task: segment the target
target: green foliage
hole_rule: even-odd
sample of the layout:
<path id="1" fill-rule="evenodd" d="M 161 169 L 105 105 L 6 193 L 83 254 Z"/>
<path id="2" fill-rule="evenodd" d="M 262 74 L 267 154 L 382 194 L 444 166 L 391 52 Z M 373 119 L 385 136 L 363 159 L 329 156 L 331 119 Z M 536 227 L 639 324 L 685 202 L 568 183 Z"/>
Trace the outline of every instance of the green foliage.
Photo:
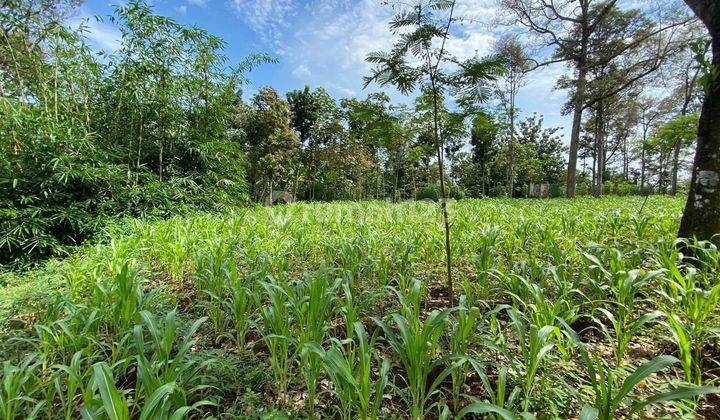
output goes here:
<path id="1" fill-rule="evenodd" d="M 633 412 L 640 416 L 704 416 L 712 398 L 716 358 L 711 351 L 718 325 L 716 281 L 720 260 L 717 248 L 705 242 L 691 243 L 692 259 L 672 242 L 682 201 L 658 197 L 646 202 L 647 212 L 636 214 L 643 198 L 606 197 L 569 200 L 453 200 L 457 276 L 466 295 L 451 309 L 442 286 L 443 238 L 432 202 L 305 203 L 238 210 L 224 215 L 200 214 L 161 221 L 137 221 L 113 233 L 113 240 L 26 275 L 2 276 L 6 286 L 0 290 L 0 352 L 7 357 L 0 378 L 0 404 L 4 418 L 106 418 L 110 416 L 144 418 L 304 416 L 352 418 L 415 417 L 566 418 L 582 416 L 615 417 Z M 56 287 L 39 291 L 33 283 L 47 284 L 48 277 L 63 279 Z M 677 348 L 677 360 L 661 353 Z"/>
<path id="2" fill-rule="evenodd" d="M 197 208 L 216 209 L 246 201 L 244 154 L 230 127 L 240 85 L 245 81 L 242 73 L 268 57 L 254 56 L 227 72 L 222 41 L 198 28 L 186 28 L 167 18 L 156 15 L 142 0 L 135 0 L 117 8 L 112 20 L 120 26 L 122 48 L 109 57 L 98 58 L 85 44 L 81 32 L 69 31 L 53 13 L 28 14 L 30 22 L 3 6 L 0 12 L 10 31 L 0 41 L 0 45 L 13 59 L 3 67 L 3 94 L 0 100 L 0 136 L 9 139 L 0 150 L 0 265 L 20 266 L 36 259 L 66 254 L 70 247 L 98 237 L 109 220 L 125 216 L 164 216 Z"/>
<path id="3" fill-rule="evenodd" d="M 634 370 L 623 381 L 618 370 L 611 367 L 596 355 L 591 356 L 588 352 L 586 344 L 582 342 L 572 329 L 566 323 L 565 331 L 578 348 L 586 368 L 593 400 L 591 404 L 584 405 L 579 418 L 591 420 L 596 419 L 608 420 L 615 418 L 618 410 L 626 404 L 630 403 L 630 413 L 635 412 L 648 405 L 663 401 L 669 401 L 717 392 L 718 388 L 710 387 L 684 386 L 676 387 L 666 392 L 656 392 L 652 395 L 643 399 L 632 398 L 629 394 L 643 381 L 653 374 L 661 371 L 678 362 L 675 357 L 663 355 L 646 362 Z"/>
<path id="4" fill-rule="evenodd" d="M 428 407 L 429 400 L 437 391 L 440 384 L 455 368 L 453 364 L 444 365 L 449 362 L 448 358 L 435 359 L 434 355 L 440 350 L 440 340 L 444 331 L 448 312 L 432 311 L 425 320 L 420 320 L 420 309 L 422 289 L 420 282 L 415 281 L 407 295 L 401 292 L 395 292 L 402 307 L 402 314 L 391 314 L 397 333 L 393 331 L 388 324 L 378 318 L 374 318 L 376 324 L 381 328 L 390 347 L 400 360 L 404 370 L 403 379 L 410 395 L 406 400 L 412 418 L 421 420 L 432 406 Z M 433 379 L 430 374 L 438 367 L 443 371 Z"/>
<path id="5" fill-rule="evenodd" d="M 335 340 L 327 351 L 316 345 L 311 346 L 312 350 L 322 357 L 323 367 L 333 384 L 333 393 L 340 402 L 340 414 L 343 419 L 359 418 L 364 419 L 377 419 L 383 401 L 384 391 L 387 385 L 390 363 L 388 359 L 379 357 L 375 349 L 375 334 L 369 341 L 363 325 L 356 321 L 353 325 L 356 340 L 345 343 Z M 380 364 L 377 380 L 373 378 L 373 369 L 377 369 L 377 364 Z"/>

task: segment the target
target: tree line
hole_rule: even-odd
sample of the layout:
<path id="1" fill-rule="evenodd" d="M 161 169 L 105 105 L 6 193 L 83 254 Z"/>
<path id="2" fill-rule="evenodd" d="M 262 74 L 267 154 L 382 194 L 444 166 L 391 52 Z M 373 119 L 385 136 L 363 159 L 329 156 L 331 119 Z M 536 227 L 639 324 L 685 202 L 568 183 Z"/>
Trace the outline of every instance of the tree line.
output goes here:
<path id="1" fill-rule="evenodd" d="M 108 222 L 126 216 L 162 217 L 191 210 L 215 210 L 264 199 L 274 191 L 285 191 L 303 200 L 433 199 L 445 204 L 445 197 L 529 197 L 532 185 L 546 185 L 549 196 L 584 194 L 621 194 L 678 193 L 696 139 L 702 100 L 714 82 L 710 54 L 715 51 L 700 23 L 673 2 L 660 4 L 656 10 L 620 8 L 614 0 L 579 0 L 557 3 L 550 0 L 502 0 L 509 32 L 493 45 L 490 56 L 459 60 L 444 45 L 462 16 L 456 16 L 455 1 L 420 2 L 399 12 L 389 26 L 399 39 L 390 51 L 370 53 L 368 60 L 373 66 L 365 85 L 394 86 L 403 94 L 417 94 L 410 104 L 394 104 L 385 92 L 337 100 L 321 87 L 296 89 L 284 94 L 265 86 L 245 100 L 243 96 L 249 70 L 274 60 L 265 54 L 253 55 L 238 63 L 229 63 L 223 40 L 195 27 L 186 27 L 156 13 L 141 0 L 117 7 L 110 19 L 121 31 L 120 48 L 111 54 L 93 51 L 85 42 L 86 28 L 68 28 L 63 21 L 82 1 L 70 0 L 37 1 L 7 0 L 0 4 L 0 132 L 3 138 L 0 171 L 0 264 L 17 264 L 66 252 L 68 248 L 95 236 Z M 516 101 L 538 69 L 563 62 L 567 70 L 556 82 L 556 88 L 570 92 L 564 112 L 574 115 L 568 148 L 557 127 L 547 127 L 541 115 L 524 116 Z M 525 26 L 534 37 L 519 37 L 516 28 Z"/>

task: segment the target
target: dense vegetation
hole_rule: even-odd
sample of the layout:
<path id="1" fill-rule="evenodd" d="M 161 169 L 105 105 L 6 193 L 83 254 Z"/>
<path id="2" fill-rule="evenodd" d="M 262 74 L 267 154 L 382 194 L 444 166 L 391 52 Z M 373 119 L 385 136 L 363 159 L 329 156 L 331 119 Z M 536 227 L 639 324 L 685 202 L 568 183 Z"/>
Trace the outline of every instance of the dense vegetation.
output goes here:
<path id="1" fill-rule="evenodd" d="M 151 215 L 161 216 L 193 208 L 210 209 L 244 202 L 247 190 L 241 148 L 229 128 L 234 118 L 233 109 L 244 70 L 263 57 L 254 57 L 228 71 L 222 51 L 224 42 L 197 28 L 184 28 L 168 19 L 155 15 L 139 2 L 133 2 L 128 6 L 118 7 L 115 18 L 122 29 L 122 46 L 114 55 L 98 57 L 84 43 L 81 30 L 73 33 L 48 16 L 40 15 L 27 18 L 20 7 L 2 6 L 2 22 L 11 28 L 2 39 L 3 71 L 0 128 L 3 137 L 0 173 L 0 265 L 63 253 L 68 247 L 96 235 L 109 217 Z"/>
<path id="2" fill-rule="evenodd" d="M 250 208 L 221 217 L 205 216 L 135 223 L 128 232 L 29 277 L 8 278 L 10 285 L 1 293 L 5 316 L 13 317 L 3 328 L 3 381 L 11 385 L 0 390 L 4 419 L 29 416 L 75 418 L 81 413 L 111 418 L 168 418 L 173 412 L 256 418 L 272 413 L 329 417 L 438 417 L 446 414 L 489 413 L 507 419 L 528 411 L 540 418 L 577 416 L 580 411 L 608 419 L 635 411 L 646 416 L 712 415 L 718 400 L 692 397 L 716 381 L 720 252 L 709 244 L 695 243 L 696 261 L 681 255 L 673 243 L 682 201 L 654 196 L 643 206 L 643 199 L 619 198 L 542 201 L 468 200 L 451 203 L 457 306 L 449 308 L 443 274 L 443 234 L 433 203 L 329 203 Z"/>
<path id="3" fill-rule="evenodd" d="M 414 100 L 399 106 L 384 91 L 361 98 L 336 98 L 320 87 L 281 92 L 266 86 L 244 99 L 247 73 L 258 65 L 273 65 L 273 57 L 261 53 L 230 64 L 224 41 L 197 27 L 186 27 L 156 13 L 142 0 L 123 2 L 109 19 L 121 33 L 117 51 L 95 51 L 85 43 L 84 28 L 65 24 L 82 0 L 0 0 L 0 370 L 0 418 L 172 419 L 193 418 L 551 418 L 610 419 L 622 417 L 709 418 L 720 412 L 718 369 L 720 362 L 720 132 L 715 110 L 720 102 L 720 10 L 705 0 L 686 0 L 698 19 L 671 1 L 645 6 L 608 0 L 499 0 L 509 30 L 486 57 L 455 58 L 448 42 L 465 18 L 454 0 L 395 2 L 390 49 L 368 53 L 365 87 L 391 87 Z M 567 151 L 558 127 L 546 127 L 540 114 L 522 118 L 516 102 L 531 73 L 554 63 L 567 65 L 555 85 L 569 93 L 564 112 L 574 115 Z M 300 203 L 261 207 L 277 198 Z M 685 161 L 694 145 L 696 153 L 692 168 Z M 568 199 L 542 200 L 518 198 L 562 196 Z M 688 188 L 688 201 L 672 197 Z M 511 35 L 525 27 L 531 37 Z"/>
<path id="4" fill-rule="evenodd" d="M 423 9 L 416 20 L 401 17 L 391 25 L 414 30 L 416 36 L 401 38 L 394 51 L 369 56 L 377 67 L 367 83 L 394 84 L 402 91 L 419 93 L 411 105 L 395 105 L 385 93 L 337 100 L 322 88 L 293 90 L 284 95 L 267 86 L 248 99 L 241 97 L 246 72 L 256 65 L 273 61 L 266 55 L 252 56 L 240 63 L 228 63 L 224 41 L 196 27 L 188 28 L 159 15 L 139 0 L 118 7 L 110 19 L 121 31 L 120 48 L 110 53 L 93 51 L 84 41 L 85 28 L 69 29 L 63 21 L 81 1 L 11 1 L 0 7 L 3 35 L 0 45 L 0 134 L 4 139 L 0 151 L 0 266 L 21 267 L 40 258 L 67 254 L 71 246 L 99 237 L 109 221 L 124 217 L 165 217 L 194 210 L 217 210 L 251 201 L 263 202 L 273 190 L 285 190 L 298 199 L 328 201 L 340 199 L 426 199 L 531 195 L 531 186 L 545 185 L 550 197 L 565 194 L 568 175 L 564 144 L 557 127 L 544 127 L 542 116 L 519 117 L 515 98 L 538 57 L 532 57 L 514 36 L 496 44 L 491 58 L 462 61 L 433 46 L 449 35 L 441 14 L 450 3 Z M 648 44 L 666 42 L 666 53 L 652 61 L 647 77 L 657 74 L 660 80 L 683 80 L 679 85 L 666 86 L 666 96 L 643 96 L 636 79 L 623 90 L 589 96 L 579 153 L 582 171 L 575 177 L 578 194 L 676 193 L 683 185 L 684 156 L 694 141 L 704 69 L 696 59 L 707 48 L 694 22 L 672 21 L 673 35 L 666 40 L 663 30 L 643 41 Z M 666 23 L 634 10 L 610 13 L 603 22 L 602 38 L 593 39 L 588 53 L 603 69 L 610 55 L 618 59 L 636 54 L 643 45 L 618 46 L 619 39 Z M 426 65 L 411 69 L 400 53 L 417 50 L 419 63 L 429 57 L 435 73 L 422 76 Z M 591 80 L 592 89 L 600 89 L 622 74 L 614 73 Z M 557 87 L 573 90 L 571 76 L 563 76 Z M 406 68 L 393 76 L 384 70 Z M 463 18 L 450 16 L 448 26 Z"/>

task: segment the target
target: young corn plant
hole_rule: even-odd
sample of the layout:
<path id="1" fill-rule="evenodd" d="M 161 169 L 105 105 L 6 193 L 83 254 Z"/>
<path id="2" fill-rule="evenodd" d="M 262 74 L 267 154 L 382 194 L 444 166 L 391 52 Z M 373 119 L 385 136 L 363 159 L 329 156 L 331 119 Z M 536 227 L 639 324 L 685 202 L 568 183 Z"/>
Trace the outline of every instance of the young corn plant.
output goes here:
<path id="1" fill-rule="evenodd" d="M 291 379 L 291 372 L 294 359 L 292 340 L 292 320 L 288 293 L 284 288 L 271 278 L 269 282 L 263 282 L 262 286 L 265 291 L 266 302 L 261 311 L 261 331 L 269 353 L 269 359 L 273 376 L 276 394 L 279 403 L 283 405 L 288 402 L 287 390 Z"/>
<path id="2" fill-rule="evenodd" d="M 704 282 L 700 279 L 697 270 L 692 267 L 685 267 L 685 274 L 677 270 L 663 282 L 660 294 L 663 299 L 661 305 L 665 314 L 666 325 L 677 345 L 686 381 L 698 385 L 702 384 L 704 371 L 702 350 L 705 345 L 720 334 L 714 326 L 715 313 L 720 306 L 720 283 Z"/>
<path id="3" fill-rule="evenodd" d="M 84 406 L 82 412 L 83 418 L 91 419 L 106 418 L 112 420 L 127 420 L 134 418 L 141 420 L 178 420 L 187 418 L 190 413 L 197 410 L 203 406 L 212 405 L 208 400 L 201 400 L 189 406 L 185 405 L 176 408 L 168 402 L 175 399 L 174 395 L 180 391 L 176 383 L 172 382 L 158 387 L 152 394 L 148 395 L 138 414 L 134 416 L 130 411 L 130 400 L 126 397 L 126 393 L 118 390 L 114 380 L 111 367 L 106 362 L 100 362 L 93 365 L 92 377 L 87 387 L 91 392 L 86 393 Z"/>
<path id="4" fill-rule="evenodd" d="M 506 420 L 515 420 L 519 418 L 535 419 L 530 413 L 522 412 L 518 415 L 514 414 L 520 411 L 520 397 L 522 393 L 522 388 L 518 386 L 508 389 L 507 378 L 507 367 L 503 366 L 499 369 L 495 386 L 493 386 L 487 375 L 481 369 L 475 369 L 481 380 L 484 390 L 490 398 L 484 401 L 475 401 L 462 409 L 457 413 L 457 418 L 462 418 L 469 414 L 494 414 L 494 418 Z"/>
<path id="5" fill-rule="evenodd" d="M 316 343 L 321 345 L 325 342 L 327 335 L 327 326 L 332 314 L 333 305 L 340 280 L 330 283 L 328 271 L 321 269 L 316 274 L 305 273 L 303 282 L 294 285 L 294 292 L 290 293 L 290 303 L 294 325 L 293 338 L 296 342 L 297 359 L 304 376 L 308 392 L 307 408 L 312 417 L 315 413 L 315 402 L 318 382 L 322 369 L 322 357 L 316 352 L 310 351 L 305 345 L 309 343 Z"/>
<path id="6" fill-rule="evenodd" d="M 523 402 L 522 407 L 524 411 L 528 411 L 532 396 L 535 389 L 537 375 L 542 363 L 553 347 L 553 343 L 551 338 L 554 334 L 557 327 L 547 325 L 540 327 L 531 322 L 527 323 L 523 320 L 521 315 L 514 308 L 507 308 L 507 312 L 511 320 L 512 325 L 517 336 L 518 342 L 519 357 L 514 358 L 517 366 L 516 371 L 523 371 Z"/>
<path id="7" fill-rule="evenodd" d="M 92 375 L 87 387 L 88 392 L 85 393 L 84 400 L 84 405 L 82 412 L 83 418 L 87 418 L 92 419 L 105 417 L 111 420 L 128 420 L 131 418 L 130 411 L 130 405 L 126 397 L 124 392 L 119 391 L 116 386 L 111 367 L 105 362 L 98 362 L 92 366 Z"/>
<path id="8" fill-rule="evenodd" d="M 628 271 L 620 271 L 615 274 L 614 281 L 611 285 L 611 289 L 614 297 L 614 301 L 617 305 L 618 318 L 626 318 L 632 314 L 637 306 L 638 297 L 645 294 L 645 290 L 650 284 L 660 273 L 660 271 L 655 271 L 647 272 L 643 270 L 632 270 Z"/>
<path id="9" fill-rule="evenodd" d="M 480 326 L 481 316 L 479 308 L 475 307 L 468 307 L 466 296 L 462 295 L 459 300 L 458 309 L 452 323 L 452 331 L 450 337 L 450 350 L 453 355 L 458 356 L 468 357 L 471 343 Z M 461 388 L 470 371 L 469 363 L 462 363 L 457 368 L 452 370 L 451 374 L 452 382 L 452 402 L 453 412 L 458 413 L 460 406 Z"/>
<path id="10" fill-rule="evenodd" d="M 245 339 L 249 330 L 257 315 L 259 304 L 258 297 L 254 291 L 243 285 L 242 281 L 236 274 L 231 277 L 228 285 L 229 291 L 229 297 L 225 299 L 223 303 L 226 311 L 230 316 L 234 332 L 234 339 L 239 349 L 245 348 Z"/>
<path id="11" fill-rule="evenodd" d="M 81 305 L 77 305 L 67 300 L 63 300 L 61 312 L 65 312 L 65 315 L 47 324 L 38 323 L 34 325 L 36 337 L 32 342 L 36 351 L 44 356 L 47 363 L 60 363 L 67 362 L 68 357 L 85 348 L 94 345 L 93 337 L 97 334 L 99 321 L 99 309 L 91 309 Z"/>
<path id="12" fill-rule="evenodd" d="M 476 273 L 478 283 L 483 286 L 487 283 L 489 270 L 493 267 L 496 253 L 496 247 L 501 243 L 500 238 L 501 231 L 496 225 L 490 225 L 480 230 L 473 238 L 477 252 L 472 258 L 472 262 Z"/>
<path id="13" fill-rule="evenodd" d="M 207 248 L 199 254 L 195 261 L 196 273 L 193 277 L 195 288 L 198 292 L 207 295 L 207 299 L 202 300 L 200 304 L 207 314 L 217 339 L 225 335 L 228 324 L 228 318 L 225 312 L 226 306 L 226 296 L 231 285 L 238 282 L 238 273 L 234 261 L 234 245 L 224 240 L 215 240 L 208 244 Z"/>
<path id="14" fill-rule="evenodd" d="M 3 361 L 0 373 L 0 414 L 3 420 L 13 420 L 19 418 L 35 418 L 46 401 L 39 401 L 34 398 L 38 390 L 38 385 L 42 383 L 40 378 L 36 377 L 38 369 L 42 361 L 30 355 L 17 365 L 13 364 L 10 360 Z"/>
<path id="15" fill-rule="evenodd" d="M 344 339 L 348 340 L 352 340 L 355 334 L 354 329 L 354 323 L 360 319 L 360 309 L 356 297 L 357 290 L 353 283 L 353 273 L 345 271 L 340 285 L 342 292 L 342 296 L 334 300 L 335 304 L 334 313 L 343 315 L 345 322 L 345 328 Z"/>
<path id="16" fill-rule="evenodd" d="M 88 362 L 84 353 L 81 349 L 73 355 L 69 364 L 65 365 L 59 364 L 54 366 L 53 384 L 59 399 L 59 406 L 54 408 L 60 410 L 62 417 L 66 420 L 70 420 L 77 417 L 76 408 L 78 405 L 76 400 L 81 399 L 85 392 L 85 383 L 87 382 L 90 371 L 85 369 L 84 363 Z"/>
<path id="17" fill-rule="evenodd" d="M 521 286 L 525 291 L 521 294 L 527 298 L 523 299 L 516 295 L 512 295 L 516 306 L 522 308 L 527 318 L 539 328 L 546 326 L 559 327 L 557 319 L 562 318 L 572 323 L 579 318 L 581 299 L 584 295 L 578 290 L 574 288 L 559 289 L 557 295 L 553 299 L 547 289 L 521 276 Z M 553 334 L 557 348 L 565 359 L 569 358 L 569 347 L 559 328 L 553 328 Z M 555 273 L 551 269 L 549 273 Z"/>
<path id="18" fill-rule="evenodd" d="M 140 319 L 140 312 L 148 306 L 149 298 L 143 290 L 143 284 L 137 269 L 131 267 L 126 262 L 120 270 L 108 281 L 97 280 L 94 291 L 87 303 L 87 307 L 99 309 L 103 323 L 109 327 L 111 333 L 121 333 L 132 329 Z"/>
<path id="19" fill-rule="evenodd" d="M 194 322 L 183 338 L 178 337 L 176 314 L 174 310 L 167 314 L 160 323 L 154 315 L 146 311 L 141 313 L 144 325 L 139 325 L 134 328 L 135 344 L 137 351 L 137 382 L 135 399 L 140 401 L 140 396 L 145 396 L 145 404 L 149 404 L 154 396 L 162 395 L 162 403 L 158 402 L 154 409 L 164 413 L 190 406 L 188 401 L 210 386 L 205 384 L 211 380 L 204 373 L 214 360 L 210 359 L 200 360 L 190 354 L 190 349 L 198 342 L 193 337 L 206 319 L 202 318 Z M 150 335 L 150 346 L 145 340 L 145 331 Z M 212 404 L 208 401 L 203 401 L 201 405 Z"/>
<path id="20" fill-rule="evenodd" d="M 577 348 L 582 358 L 587 374 L 584 379 L 589 382 L 591 401 L 584 405 L 580 414 L 580 419 L 587 420 L 610 420 L 618 417 L 618 410 L 629 404 L 629 411 L 630 415 L 658 402 L 683 400 L 711 393 L 717 393 L 720 389 L 708 386 L 702 387 L 691 385 L 680 385 L 664 391 L 657 391 L 643 399 L 634 398 L 630 394 L 637 386 L 651 375 L 679 362 L 674 356 L 659 356 L 645 363 L 638 367 L 623 379 L 625 369 L 615 369 L 596 355 L 592 355 L 588 352 L 586 344 L 581 341 L 576 333 L 565 322 L 564 331 Z"/>
<path id="21" fill-rule="evenodd" d="M 184 284 L 186 268 L 187 263 L 189 259 L 194 237 L 191 231 L 191 226 L 184 224 L 174 225 L 174 229 L 170 232 L 166 231 L 164 240 L 159 242 L 160 249 L 158 261 L 162 264 L 171 280 Z"/>
<path id="22" fill-rule="evenodd" d="M 613 347 L 614 360 L 617 367 L 621 367 L 630 342 L 642 329 L 646 324 L 655 320 L 663 316 L 662 311 L 652 311 L 636 317 L 629 310 L 618 310 L 617 316 L 612 314 L 610 311 L 604 308 L 598 308 L 597 311 L 601 312 L 612 328 L 608 328 L 606 324 L 593 315 L 593 319 Z"/>
<path id="23" fill-rule="evenodd" d="M 309 347 L 321 357 L 323 368 L 333 385 L 333 393 L 340 403 L 340 417 L 344 420 L 357 419 L 370 420 L 377 420 L 382 403 L 384 392 L 388 382 L 388 375 L 390 368 L 390 361 L 384 358 L 380 358 L 374 348 L 376 335 L 369 339 L 361 322 L 354 322 L 354 330 L 356 339 L 351 343 L 345 343 L 332 338 L 330 347 L 326 350 L 314 343 L 309 343 Z M 374 380 L 374 369 L 377 369 L 377 378 Z"/>
<path id="24" fill-rule="evenodd" d="M 446 327 L 446 323 L 449 312 L 435 310 L 428 314 L 423 321 L 420 317 L 420 312 L 422 289 L 420 282 L 416 280 L 407 294 L 395 291 L 402 308 L 402 314 L 395 313 L 390 315 L 397 332 L 396 334 L 389 324 L 378 318 L 373 318 L 376 324 L 383 330 L 385 339 L 397 357 L 399 357 L 404 370 L 404 380 L 410 395 L 406 400 L 412 419 L 423 419 L 432 406 L 428 406 L 430 398 L 439 391 L 439 386 L 446 377 L 450 375 L 454 366 L 450 363 L 444 368 L 445 363 L 450 361 L 448 357 L 434 358 L 442 351 L 440 340 Z M 433 379 L 430 374 L 437 369 L 441 369 L 440 373 Z"/>

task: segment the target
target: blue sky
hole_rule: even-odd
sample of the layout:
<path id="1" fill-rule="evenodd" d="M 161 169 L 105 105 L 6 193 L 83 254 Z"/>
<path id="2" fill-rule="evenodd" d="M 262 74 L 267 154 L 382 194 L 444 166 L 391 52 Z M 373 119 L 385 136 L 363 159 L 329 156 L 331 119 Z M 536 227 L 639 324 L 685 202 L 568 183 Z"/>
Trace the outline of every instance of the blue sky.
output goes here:
<path id="1" fill-rule="evenodd" d="M 379 88 L 363 89 L 362 77 L 368 73 L 370 67 L 364 60 L 368 52 L 388 49 L 392 45 L 393 36 L 386 25 L 395 12 L 379 0 L 154 0 L 150 2 L 157 13 L 170 17 L 183 24 L 196 25 L 227 41 L 226 53 L 233 63 L 254 52 L 266 52 L 277 58 L 278 64 L 265 65 L 249 74 L 252 84 L 245 90 L 250 94 L 262 86 L 271 85 L 283 93 L 309 84 L 312 88 L 321 86 L 337 98 L 352 96 L 362 97 Z M 457 15 L 464 18 L 464 23 L 455 27 L 448 45 L 450 52 L 461 58 L 488 54 L 494 41 L 501 35 L 492 23 L 498 9 L 494 0 L 458 0 Z M 518 104 L 523 114 L 529 115 L 535 112 L 545 117 L 545 125 L 561 127 L 568 141 L 569 118 L 560 114 L 567 93 L 553 89 L 556 77 L 564 71 L 563 66 L 557 65 L 531 73 L 525 86 L 519 95 Z M 112 51 L 119 46 L 119 33 L 106 19 L 121 0 L 87 0 L 72 21 L 76 24 L 82 20 L 88 26 L 90 43 L 96 48 Z M 398 103 L 412 100 L 390 89 L 385 89 Z M 93 16 L 106 17 L 97 22 Z"/>

